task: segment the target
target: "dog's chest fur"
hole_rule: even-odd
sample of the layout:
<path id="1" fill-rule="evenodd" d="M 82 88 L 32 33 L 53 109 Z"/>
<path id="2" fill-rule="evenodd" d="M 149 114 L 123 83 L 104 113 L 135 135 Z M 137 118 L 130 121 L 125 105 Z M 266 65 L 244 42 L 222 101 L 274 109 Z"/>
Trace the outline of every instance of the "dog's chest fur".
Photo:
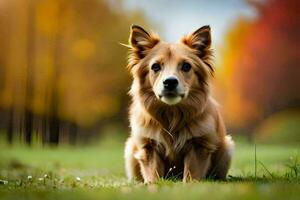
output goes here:
<path id="1" fill-rule="evenodd" d="M 183 152 L 192 145 L 196 145 L 200 148 L 206 148 L 212 151 L 216 149 L 218 139 L 217 134 L 217 125 L 216 121 L 212 115 L 200 116 L 196 117 L 193 119 L 189 119 L 189 121 L 181 121 L 185 119 L 176 119 L 177 121 L 173 122 L 171 118 L 167 118 L 166 114 L 164 121 L 173 123 L 170 129 L 167 123 L 164 127 L 160 124 L 151 116 L 144 111 L 141 107 L 135 106 L 131 109 L 133 109 L 135 114 L 131 116 L 130 123 L 131 123 L 132 135 L 134 137 L 139 141 L 138 146 L 140 149 L 150 141 L 155 145 L 160 153 L 165 157 L 172 161 L 176 162 L 175 160 L 180 157 Z M 175 123 L 180 123 L 180 127 L 176 127 Z"/>

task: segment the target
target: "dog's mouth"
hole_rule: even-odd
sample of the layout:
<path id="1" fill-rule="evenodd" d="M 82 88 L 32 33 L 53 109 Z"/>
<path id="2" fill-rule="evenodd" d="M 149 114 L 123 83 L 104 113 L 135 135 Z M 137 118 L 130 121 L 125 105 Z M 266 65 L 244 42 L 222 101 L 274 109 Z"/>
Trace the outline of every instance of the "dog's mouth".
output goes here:
<path id="1" fill-rule="evenodd" d="M 184 98 L 184 94 L 179 94 L 176 92 L 171 92 L 167 91 L 169 92 L 163 92 L 162 94 L 158 95 L 159 99 L 163 102 L 169 105 L 173 105 L 177 104 Z"/>

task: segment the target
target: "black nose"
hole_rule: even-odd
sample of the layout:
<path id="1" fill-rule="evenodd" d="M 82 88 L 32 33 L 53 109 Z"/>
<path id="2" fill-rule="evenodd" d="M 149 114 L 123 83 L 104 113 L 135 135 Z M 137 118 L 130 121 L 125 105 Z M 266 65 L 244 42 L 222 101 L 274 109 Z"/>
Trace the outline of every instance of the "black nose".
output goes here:
<path id="1" fill-rule="evenodd" d="M 174 77 L 170 77 L 163 81 L 164 88 L 167 90 L 173 91 L 172 90 L 176 89 L 176 88 L 178 84 L 178 80 Z"/>

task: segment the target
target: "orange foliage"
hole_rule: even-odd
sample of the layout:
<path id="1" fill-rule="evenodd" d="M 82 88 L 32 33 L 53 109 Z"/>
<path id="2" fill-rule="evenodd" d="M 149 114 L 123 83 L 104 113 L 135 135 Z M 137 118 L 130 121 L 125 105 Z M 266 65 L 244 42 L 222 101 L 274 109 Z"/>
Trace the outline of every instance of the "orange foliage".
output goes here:
<path id="1" fill-rule="evenodd" d="M 244 18 L 236 22 L 235 26 L 228 33 L 225 39 L 225 46 L 222 48 L 220 48 L 221 55 L 223 59 L 221 63 L 218 63 L 218 70 L 216 70 L 216 83 L 215 81 L 217 92 L 222 103 L 223 110 L 224 116 L 229 126 L 241 127 L 244 126 L 248 118 L 257 117 L 258 111 L 253 103 L 248 101 L 241 95 L 240 90 L 237 84 L 237 81 L 234 76 L 236 71 L 240 69 L 240 65 L 238 62 L 239 57 L 243 56 L 245 49 L 245 44 L 248 38 L 251 29 L 253 25 L 253 22 Z"/>
<path id="2" fill-rule="evenodd" d="M 299 77 L 300 71 L 300 56 L 299 52 L 300 38 L 300 24 L 299 15 L 297 10 L 300 6 L 300 2 L 293 0 L 282 1 L 276 0 L 266 2 L 262 7 L 257 7 L 258 11 L 258 17 L 253 20 L 247 19 L 240 19 L 227 35 L 225 48 L 221 49 L 223 59 L 220 64 L 220 69 L 217 75 L 217 85 L 220 90 L 218 92 L 220 97 L 224 102 L 224 112 L 229 125 L 233 127 L 240 127 L 254 123 L 263 118 L 279 110 L 291 107 L 300 107 L 300 102 L 299 89 L 300 81 Z"/>

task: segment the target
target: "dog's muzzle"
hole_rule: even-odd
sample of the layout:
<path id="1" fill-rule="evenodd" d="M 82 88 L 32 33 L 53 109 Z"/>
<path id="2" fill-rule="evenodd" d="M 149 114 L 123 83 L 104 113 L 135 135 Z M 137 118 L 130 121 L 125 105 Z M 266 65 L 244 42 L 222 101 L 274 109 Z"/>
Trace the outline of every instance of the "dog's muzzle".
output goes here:
<path id="1" fill-rule="evenodd" d="M 184 94 L 180 94 L 178 91 L 178 87 L 179 83 L 178 79 L 175 77 L 169 77 L 163 81 L 163 89 L 160 95 L 159 96 L 160 100 L 165 103 L 169 105 L 174 105 L 180 102 L 184 96 Z"/>

